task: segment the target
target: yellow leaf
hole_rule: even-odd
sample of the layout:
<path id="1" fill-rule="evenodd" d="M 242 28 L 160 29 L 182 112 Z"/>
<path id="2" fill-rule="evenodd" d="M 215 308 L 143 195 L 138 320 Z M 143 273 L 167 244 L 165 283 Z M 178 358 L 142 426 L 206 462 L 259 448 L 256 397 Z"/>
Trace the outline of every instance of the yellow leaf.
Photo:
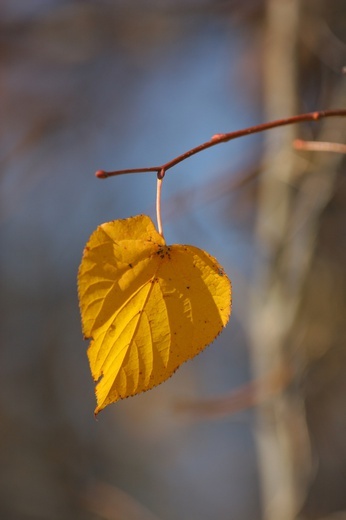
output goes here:
<path id="1" fill-rule="evenodd" d="M 228 321 L 231 308 L 231 284 L 223 269 L 213 257 L 198 248 L 187 245 L 167 245 L 148 216 L 141 215 L 134 217 L 102 224 L 91 236 L 85 248 L 78 275 L 78 289 L 84 337 L 92 339 L 88 352 L 90 367 L 96 386 L 97 407 L 95 414 L 113 402 L 149 389 L 165 381 L 182 363 L 196 355 L 214 340 Z"/>

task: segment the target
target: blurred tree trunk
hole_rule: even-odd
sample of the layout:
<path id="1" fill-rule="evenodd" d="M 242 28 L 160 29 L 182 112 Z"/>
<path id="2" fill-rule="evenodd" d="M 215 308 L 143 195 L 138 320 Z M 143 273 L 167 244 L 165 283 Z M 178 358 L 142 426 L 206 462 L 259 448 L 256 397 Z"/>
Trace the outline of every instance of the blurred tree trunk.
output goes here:
<path id="1" fill-rule="evenodd" d="M 304 176 L 291 147 L 297 128 L 290 127 L 267 135 L 265 165 L 259 188 L 257 238 L 261 256 L 250 316 L 253 371 L 256 379 L 267 379 L 274 372 L 282 375 L 282 391 L 279 395 L 259 396 L 262 403 L 257 410 L 258 455 L 262 490 L 263 516 L 264 520 L 292 520 L 301 511 L 302 518 L 316 519 L 346 507 L 346 452 L 345 447 L 346 429 L 344 368 L 346 359 L 345 296 L 346 292 L 344 211 L 346 190 L 340 191 L 337 198 L 333 198 L 341 156 L 334 154 L 314 154 L 312 163 Z M 266 7 L 265 90 L 266 119 L 276 119 L 298 113 L 297 55 L 298 35 L 304 33 L 304 21 L 299 0 L 267 0 Z M 334 120 L 321 123 L 320 140 L 336 141 L 346 134 L 344 120 Z M 332 106 L 344 106 L 345 88 L 331 92 Z M 313 473 L 310 452 L 318 471 Z M 287 376 L 292 377 L 286 387 Z"/>
<path id="2" fill-rule="evenodd" d="M 254 378 L 264 380 L 288 365 L 289 354 L 286 349 L 287 337 L 293 322 L 300 289 L 299 281 L 293 288 L 291 281 L 296 274 L 289 260 L 292 244 L 288 237 L 292 208 L 292 188 L 291 183 L 296 167 L 296 161 L 292 149 L 292 143 L 297 129 L 291 126 L 267 134 L 264 162 L 265 167 L 260 180 L 256 234 L 261 257 L 259 263 L 251 313 L 251 337 Z M 267 520 L 293 520 L 298 502 L 296 453 L 307 454 L 304 420 L 300 399 L 286 393 L 263 400 L 257 411 L 257 432 L 259 467 L 262 496 L 263 518 Z M 266 0 L 266 15 L 264 59 L 264 99 L 266 120 L 274 120 L 297 113 L 297 54 L 296 50 L 299 30 L 299 0 Z M 306 467 L 309 462 L 300 460 L 299 470 Z"/>

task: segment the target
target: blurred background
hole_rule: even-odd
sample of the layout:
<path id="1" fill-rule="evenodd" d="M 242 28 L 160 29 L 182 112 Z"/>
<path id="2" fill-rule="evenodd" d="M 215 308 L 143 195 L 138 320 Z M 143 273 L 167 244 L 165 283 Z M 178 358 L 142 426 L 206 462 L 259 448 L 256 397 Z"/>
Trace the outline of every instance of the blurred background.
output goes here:
<path id="1" fill-rule="evenodd" d="M 111 405 L 94 421 L 94 390 L 81 331 L 76 288 L 76 276 L 83 248 L 92 231 L 102 222 L 143 213 L 155 217 L 156 174 L 138 174 L 98 181 L 93 171 L 157 165 L 209 139 L 213 135 L 304 112 L 346 107 L 346 2 L 342 0 L 28 0 L 4 0 L 0 7 L 1 77 L 0 209 L 1 257 L 0 440 L 0 517 L 6 520 L 34 519 L 61 520 L 274 520 L 346 518 L 346 198 L 344 154 L 293 149 L 294 138 L 345 143 L 346 121 L 339 117 L 273 131 L 217 146 L 182 163 L 167 173 L 163 187 L 163 223 L 167 242 L 193 244 L 210 252 L 226 269 L 233 283 L 233 313 L 227 329 L 207 350 L 184 366 L 166 383 L 148 393 Z"/>

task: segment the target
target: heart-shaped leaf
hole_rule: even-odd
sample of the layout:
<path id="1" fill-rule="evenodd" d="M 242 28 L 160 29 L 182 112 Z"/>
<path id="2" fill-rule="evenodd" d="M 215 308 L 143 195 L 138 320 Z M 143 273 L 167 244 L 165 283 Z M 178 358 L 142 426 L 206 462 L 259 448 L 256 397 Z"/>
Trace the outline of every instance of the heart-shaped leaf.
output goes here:
<path id="1" fill-rule="evenodd" d="M 214 340 L 228 321 L 231 309 L 231 284 L 223 269 L 214 258 L 204 251 L 189 245 L 167 245 L 148 216 L 141 215 L 134 217 L 102 224 L 91 236 L 85 248 L 78 275 L 78 288 L 84 336 L 92 340 L 88 350 L 88 356 L 93 377 L 97 383 L 96 390 L 97 403 L 96 414 L 112 402 L 147 390 L 163 382 L 185 361 L 195 356 Z"/>

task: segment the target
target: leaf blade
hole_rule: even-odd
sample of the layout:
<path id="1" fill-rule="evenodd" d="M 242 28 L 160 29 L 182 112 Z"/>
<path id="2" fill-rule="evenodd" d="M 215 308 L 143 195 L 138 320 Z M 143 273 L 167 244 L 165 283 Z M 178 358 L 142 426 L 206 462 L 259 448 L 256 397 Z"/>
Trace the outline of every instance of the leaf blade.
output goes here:
<path id="1" fill-rule="evenodd" d="M 231 284 L 217 260 L 204 251 L 193 246 L 181 245 L 167 246 L 148 216 L 141 215 L 127 219 L 103 224 L 92 234 L 84 252 L 78 275 L 78 288 L 83 331 L 86 338 L 91 338 L 88 355 L 92 375 L 96 383 L 97 413 L 110 403 L 152 388 L 169 378 L 181 364 L 196 355 L 215 339 L 228 322 L 231 310 Z"/>

